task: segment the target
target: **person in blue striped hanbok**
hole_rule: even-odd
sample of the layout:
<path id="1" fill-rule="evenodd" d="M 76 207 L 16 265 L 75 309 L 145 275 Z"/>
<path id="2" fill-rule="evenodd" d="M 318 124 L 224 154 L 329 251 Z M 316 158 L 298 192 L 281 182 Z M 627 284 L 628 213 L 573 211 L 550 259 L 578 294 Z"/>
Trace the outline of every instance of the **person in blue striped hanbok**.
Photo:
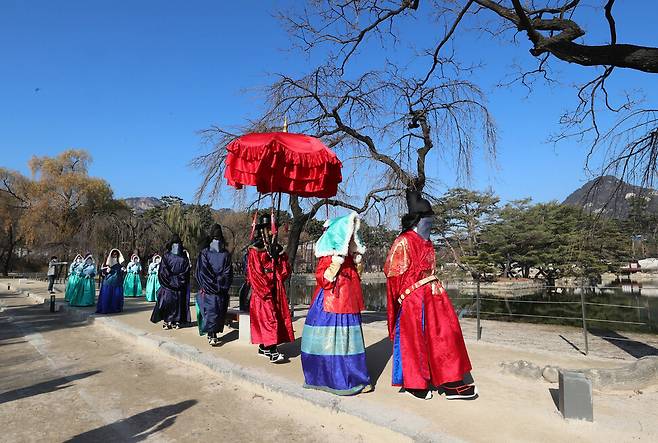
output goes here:
<path id="1" fill-rule="evenodd" d="M 301 358 L 305 381 L 304 387 L 326 391 L 339 395 L 352 395 L 372 389 L 367 367 L 361 315 L 364 307 L 360 276 L 357 268 L 365 249 L 358 236 L 360 222 L 355 212 L 349 215 L 329 220 L 324 225 L 326 229 L 315 246 L 315 254 L 319 259 L 316 271 L 317 288 L 303 328 L 301 348 Z"/>

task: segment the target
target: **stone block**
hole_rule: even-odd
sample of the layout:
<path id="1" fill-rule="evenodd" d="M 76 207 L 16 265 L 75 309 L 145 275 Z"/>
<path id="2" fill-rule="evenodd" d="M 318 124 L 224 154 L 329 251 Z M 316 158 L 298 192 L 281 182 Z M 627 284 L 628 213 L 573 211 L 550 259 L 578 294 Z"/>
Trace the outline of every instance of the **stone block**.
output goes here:
<path id="1" fill-rule="evenodd" d="M 240 312 L 238 315 L 239 330 L 239 334 L 238 341 L 245 344 L 251 344 L 250 314 L 245 312 Z"/>
<path id="2" fill-rule="evenodd" d="M 550 366 L 545 366 L 542 371 L 542 375 L 545 380 L 551 383 L 555 383 L 558 382 L 559 376 L 559 369 L 558 367 Z"/>
<path id="3" fill-rule="evenodd" d="M 581 373 L 569 371 L 559 371 L 559 409 L 565 419 L 577 419 L 589 421 L 593 421 L 592 383 Z"/>

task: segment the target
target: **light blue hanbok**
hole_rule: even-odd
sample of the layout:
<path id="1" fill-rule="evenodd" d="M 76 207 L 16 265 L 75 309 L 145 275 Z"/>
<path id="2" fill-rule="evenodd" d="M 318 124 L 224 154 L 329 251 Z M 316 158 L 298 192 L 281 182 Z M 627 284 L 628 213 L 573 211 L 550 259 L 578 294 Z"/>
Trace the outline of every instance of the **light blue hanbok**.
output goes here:
<path id="1" fill-rule="evenodd" d="M 71 296 L 70 301 L 70 306 L 93 306 L 95 303 L 95 288 L 96 264 L 92 256 L 88 255 L 83 263 L 78 266 L 80 273 L 79 282 Z"/>
<path id="2" fill-rule="evenodd" d="M 149 265 L 148 272 L 148 276 L 146 286 L 145 297 L 146 301 L 154 302 L 157 301 L 157 292 L 160 287 L 160 283 L 158 277 L 158 272 L 160 264 L 161 258 L 158 254 L 153 257 L 153 262 Z"/>
<path id="3" fill-rule="evenodd" d="M 138 255 L 133 255 L 129 263 L 126 267 L 126 274 L 124 279 L 123 288 L 124 297 L 138 297 L 142 295 L 141 272 L 142 268 L 139 259 Z"/>
<path id="4" fill-rule="evenodd" d="M 70 301 L 72 294 L 76 291 L 79 284 L 80 278 L 80 271 L 79 267 L 83 262 L 83 257 L 78 253 L 69 267 L 69 274 L 66 285 L 65 294 L 65 300 Z"/>

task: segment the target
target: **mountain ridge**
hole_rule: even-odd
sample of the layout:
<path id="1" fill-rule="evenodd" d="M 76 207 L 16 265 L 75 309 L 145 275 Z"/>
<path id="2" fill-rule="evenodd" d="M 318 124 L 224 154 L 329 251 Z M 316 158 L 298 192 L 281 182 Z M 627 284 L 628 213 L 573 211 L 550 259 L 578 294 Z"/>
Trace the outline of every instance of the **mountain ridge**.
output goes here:
<path id="1" fill-rule="evenodd" d="M 650 212 L 658 213 L 658 190 L 630 184 L 613 176 L 607 175 L 589 181 L 569 195 L 561 204 L 578 207 L 592 214 L 600 214 L 607 217 L 623 219 L 627 217 L 631 208 L 631 202 L 634 197 L 644 198 L 646 202 L 646 209 Z"/>

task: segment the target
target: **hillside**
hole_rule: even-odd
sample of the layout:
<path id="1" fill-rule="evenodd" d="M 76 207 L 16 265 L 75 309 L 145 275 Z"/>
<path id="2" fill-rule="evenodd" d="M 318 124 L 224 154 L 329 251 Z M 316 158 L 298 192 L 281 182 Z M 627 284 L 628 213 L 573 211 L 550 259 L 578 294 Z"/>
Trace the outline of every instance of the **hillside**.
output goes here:
<path id="1" fill-rule="evenodd" d="M 131 197 L 122 199 L 123 202 L 136 213 L 139 214 L 151 209 L 161 206 L 164 204 L 159 198 L 153 197 Z M 220 215 L 234 212 L 229 208 L 225 208 L 215 209 L 211 208 L 212 212 Z M 187 202 L 182 204 L 186 206 Z"/>
<path id="2" fill-rule="evenodd" d="M 158 198 L 152 197 L 132 197 L 130 198 L 121 199 L 136 213 L 141 213 L 154 208 L 161 206 L 163 203 Z"/>
<path id="3" fill-rule="evenodd" d="M 568 196 L 563 202 L 563 204 L 574 206 L 582 208 L 591 213 L 596 214 L 601 213 L 609 217 L 616 218 L 624 218 L 628 215 L 630 208 L 630 199 L 635 196 L 641 196 L 647 200 L 647 209 L 651 212 L 658 212 L 658 191 L 648 188 L 632 185 L 612 176 L 604 176 L 588 182 L 580 188 Z"/>

